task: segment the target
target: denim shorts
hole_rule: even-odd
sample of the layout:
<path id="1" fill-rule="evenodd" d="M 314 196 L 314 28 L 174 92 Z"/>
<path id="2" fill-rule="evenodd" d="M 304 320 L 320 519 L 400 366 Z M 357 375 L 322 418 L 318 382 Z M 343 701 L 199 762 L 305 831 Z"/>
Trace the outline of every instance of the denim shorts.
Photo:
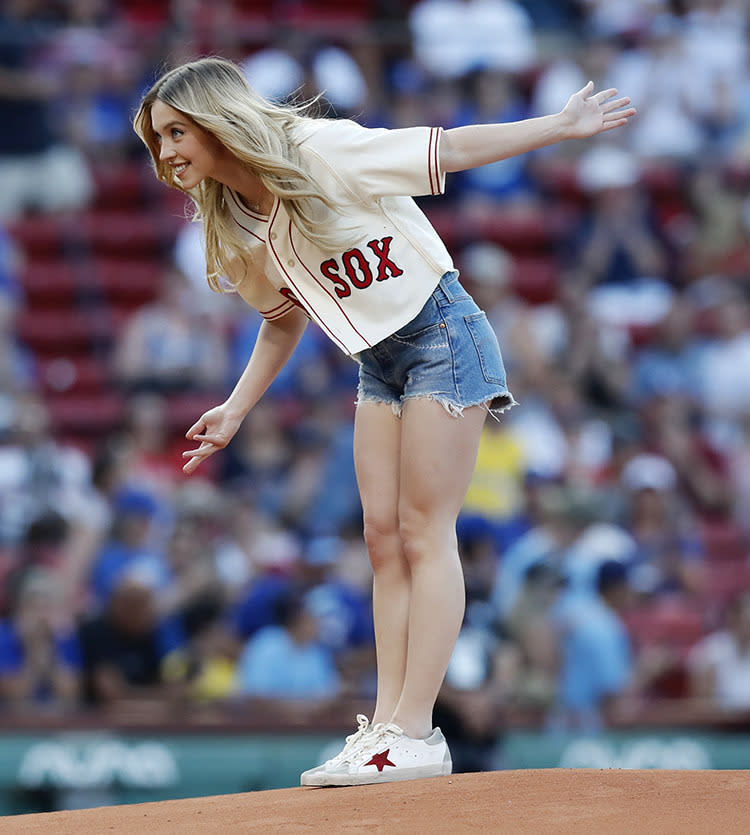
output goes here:
<path id="1" fill-rule="evenodd" d="M 426 398 L 438 401 L 452 416 L 459 417 L 468 406 L 483 405 L 494 417 L 513 406 L 516 402 L 506 386 L 506 374 L 497 339 L 484 313 L 460 283 L 457 272 L 449 272 L 444 275 L 418 315 L 409 323 L 376 345 L 354 356 L 360 365 L 357 405 L 366 402 L 390 403 L 395 414 L 400 417 L 405 399 Z"/>

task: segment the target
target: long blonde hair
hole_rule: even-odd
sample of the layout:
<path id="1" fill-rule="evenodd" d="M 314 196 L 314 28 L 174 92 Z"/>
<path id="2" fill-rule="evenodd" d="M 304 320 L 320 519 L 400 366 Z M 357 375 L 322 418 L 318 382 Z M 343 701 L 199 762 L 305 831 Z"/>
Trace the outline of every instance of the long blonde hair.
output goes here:
<path id="1" fill-rule="evenodd" d="M 237 65 L 226 59 L 211 57 L 197 60 L 175 68 L 162 75 L 145 95 L 134 119 L 134 129 L 149 150 L 157 178 L 170 186 L 182 190 L 192 198 L 196 209 L 192 219 L 203 221 L 208 281 L 213 290 L 222 291 L 221 278 L 228 275 L 236 276 L 235 264 L 238 257 L 247 271 L 249 255 L 246 242 L 233 220 L 224 199 L 222 183 L 207 177 L 196 188 L 183 189 L 169 166 L 159 159 L 160 149 L 151 121 L 151 109 L 156 99 L 166 103 L 212 134 L 234 155 L 251 169 L 270 192 L 281 200 L 293 223 L 303 236 L 324 249 L 337 249 L 342 245 L 341 233 L 332 232 L 331 216 L 337 209 L 304 166 L 293 136 L 296 128 L 310 121 L 309 106 L 279 105 L 265 100 L 252 89 Z"/>

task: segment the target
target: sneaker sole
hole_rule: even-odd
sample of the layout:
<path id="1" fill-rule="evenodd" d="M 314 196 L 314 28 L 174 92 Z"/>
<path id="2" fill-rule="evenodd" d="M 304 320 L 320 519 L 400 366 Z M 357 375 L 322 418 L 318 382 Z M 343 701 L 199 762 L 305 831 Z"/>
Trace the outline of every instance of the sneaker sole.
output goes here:
<path id="1" fill-rule="evenodd" d="M 380 772 L 363 774 L 327 773 L 316 775 L 316 783 L 307 785 L 328 786 L 348 786 L 365 785 L 423 779 L 444 776 L 449 776 L 452 772 L 452 762 L 449 758 L 440 763 L 410 768 L 403 768 Z"/>
<path id="2" fill-rule="evenodd" d="M 305 771 L 300 775 L 300 786 L 317 786 L 322 784 L 317 781 L 318 776 L 324 774 L 324 769 L 322 768 Z"/>

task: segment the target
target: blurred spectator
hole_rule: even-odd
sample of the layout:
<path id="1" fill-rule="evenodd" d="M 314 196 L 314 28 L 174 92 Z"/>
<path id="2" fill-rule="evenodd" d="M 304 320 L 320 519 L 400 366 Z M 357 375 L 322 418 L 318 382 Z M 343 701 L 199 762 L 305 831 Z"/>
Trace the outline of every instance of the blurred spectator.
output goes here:
<path id="1" fill-rule="evenodd" d="M 193 303 L 194 293 L 186 277 L 174 269 L 166 269 L 159 284 L 159 296 L 154 302 L 137 310 L 128 321 L 119 338 L 114 360 L 114 367 L 118 380 L 130 389 L 163 392 L 182 390 L 221 389 L 225 383 L 227 370 L 227 349 L 224 335 L 217 319 Z"/>
<path id="2" fill-rule="evenodd" d="M 83 698 L 88 705 L 113 706 L 127 700 L 164 698 L 168 693 L 158 685 L 162 684 L 162 660 L 176 645 L 175 633 L 163 628 L 158 619 L 155 591 L 140 580 L 124 576 L 114 586 L 102 612 L 81 623 L 78 636 L 82 659 L 83 683 Z"/>
<path id="3" fill-rule="evenodd" d="M 677 473 L 681 489 L 689 502 L 699 521 L 727 519 L 732 510 L 731 473 L 726 456 L 703 430 L 703 415 L 699 408 L 689 400 L 683 398 L 657 396 L 647 402 L 642 409 L 645 442 L 651 449 L 667 458 Z"/>
<path id="4" fill-rule="evenodd" d="M 0 139 L 0 179 L 3 185 L 0 195 L 0 219 L 14 219 L 28 210 L 60 211 L 85 207 L 92 194 L 92 182 L 84 157 L 57 134 L 51 116 L 51 104 L 62 91 L 62 78 L 45 69 L 43 55 L 60 31 L 52 22 L 46 4 L 37 0 L 7 0 L 0 16 L 0 124 L 4 125 Z"/>
<path id="5" fill-rule="evenodd" d="M 344 542 L 338 536 L 319 536 L 312 539 L 303 550 L 300 575 L 306 589 L 305 604 L 320 623 L 319 641 L 332 651 L 341 675 L 341 689 L 359 697 L 370 697 L 371 675 L 374 663 L 374 638 L 371 606 L 368 594 L 339 574 L 337 567 L 344 554 Z"/>
<path id="6" fill-rule="evenodd" d="M 170 535 L 166 550 L 166 560 L 170 577 L 169 587 L 159 596 L 159 608 L 162 616 L 173 615 L 183 624 L 201 619 L 201 613 L 215 609 L 220 610 L 224 601 L 210 546 L 196 520 L 184 516 L 176 521 Z"/>
<path id="7" fill-rule="evenodd" d="M 488 68 L 516 72 L 530 69 L 536 56 L 536 45 L 531 20 L 523 5 L 512 0 L 418 0 L 410 10 L 409 21 L 416 58 L 429 73 L 440 78 L 460 77 L 476 69 Z"/>
<path id="8" fill-rule="evenodd" d="M 747 196 L 742 181 L 733 176 L 723 163 L 713 158 L 699 158 L 695 163 L 695 168 L 686 184 L 686 199 L 685 214 L 689 217 L 680 271 L 684 281 L 698 280 L 706 276 L 721 274 L 725 269 L 734 272 L 743 269 L 747 262 L 747 248 L 750 237 Z"/>
<path id="9" fill-rule="evenodd" d="M 186 640 L 185 644 L 171 651 L 164 660 L 162 667 L 164 681 L 186 690 L 189 700 L 196 703 L 209 703 L 227 699 L 233 694 L 236 675 L 236 658 L 239 648 L 222 615 L 222 608 L 217 600 L 205 599 L 184 613 L 182 621 Z"/>
<path id="10" fill-rule="evenodd" d="M 466 96 L 457 120 L 461 124 L 476 124 L 520 121 L 529 115 L 522 96 L 518 78 L 501 70 L 481 68 L 471 77 L 471 93 Z M 516 156 L 501 161 L 460 172 L 456 176 L 460 198 L 467 201 L 493 204 L 500 199 L 508 203 L 527 200 L 533 195 L 533 189 L 525 171 L 527 159 L 522 156 Z"/>
<path id="11" fill-rule="evenodd" d="M 159 506 L 151 494 L 141 489 L 123 487 L 114 498 L 113 506 L 114 516 L 109 539 L 95 557 L 91 570 L 90 588 L 96 600 L 103 602 L 108 599 L 124 577 L 136 578 L 151 589 L 165 593 L 172 583 L 172 573 L 166 557 L 154 544 L 153 525 Z"/>
<path id="12" fill-rule="evenodd" d="M 622 483 L 626 491 L 623 524 L 635 539 L 636 551 L 630 564 L 631 583 L 635 591 L 650 596 L 681 594 L 689 596 L 701 591 L 703 576 L 703 550 L 699 533 L 690 522 L 677 494 L 677 475 L 670 462 L 661 456 L 642 453 L 628 461 L 622 472 Z"/>
<path id="13" fill-rule="evenodd" d="M 692 649 L 688 658 L 688 666 L 691 675 L 692 693 L 695 697 L 705 700 L 723 711 L 750 711 L 750 592 L 739 593 L 726 608 L 726 626 L 701 639 Z"/>
<path id="14" fill-rule="evenodd" d="M 708 414 L 731 419 L 750 412 L 750 390 L 743 372 L 750 362 L 750 304 L 744 293 L 726 279 L 712 277 L 712 288 L 707 280 L 693 286 L 693 292 L 700 292 L 701 287 L 707 292 L 702 305 L 704 314 L 710 313 L 713 325 L 713 331 L 700 347 L 696 358 L 697 386 Z"/>
<path id="15" fill-rule="evenodd" d="M 638 103 L 639 121 L 629 136 L 630 147 L 642 158 L 688 159 L 702 151 L 704 139 L 696 110 L 697 98 L 707 94 L 686 47 L 683 25 L 680 19 L 668 14 L 661 14 L 654 17 L 643 26 L 633 48 L 623 50 L 615 56 L 608 72 L 609 81 L 620 90 L 628 90 L 632 100 Z"/>
<path id="16" fill-rule="evenodd" d="M 507 685 L 510 692 L 512 706 L 533 715 L 544 716 L 552 707 L 556 700 L 560 658 L 558 626 L 553 613 L 565 580 L 559 569 L 550 565 L 544 560 L 531 565 L 526 571 L 518 597 L 503 623 L 504 631 L 508 639 L 505 666 L 506 675 L 511 673 Z"/>
<path id="17" fill-rule="evenodd" d="M 30 390 L 17 395 L 12 406 L 12 423 L 9 431 L 0 447 L 0 542 L 11 543 L 18 541 L 28 521 L 48 510 L 53 510 L 70 520 L 85 517 L 88 506 L 86 499 L 90 483 L 89 460 L 80 450 L 60 442 L 54 437 L 48 410 L 41 396 Z"/>
<path id="18" fill-rule="evenodd" d="M 130 111 L 134 103 L 138 66 L 137 54 L 129 44 L 129 32 L 113 17 L 117 7 L 107 0 L 71 0 L 66 5 L 67 20 L 56 36 L 49 60 L 62 80 L 62 93 L 55 103 L 54 116 L 62 134 L 71 145 L 80 149 L 88 159 L 111 162 L 128 154 L 135 146 L 130 125 Z"/>
<path id="19" fill-rule="evenodd" d="M 183 481 L 182 467 L 184 463 L 182 453 L 186 448 L 184 433 L 189 426 L 175 425 L 170 410 L 170 402 L 168 397 L 156 392 L 139 392 L 131 395 L 127 400 L 122 431 L 123 441 L 128 447 L 128 468 L 127 481 L 136 483 L 168 502 L 174 488 Z M 203 475 L 210 479 L 214 465 L 210 462 Z"/>
<path id="20" fill-rule="evenodd" d="M 662 319 L 653 325 L 649 340 L 634 350 L 631 368 L 631 392 L 636 404 L 655 396 L 676 396 L 684 399 L 697 394 L 697 379 L 698 341 L 695 331 L 696 317 L 694 306 L 686 296 L 675 294 L 669 308 Z"/>
<path id="21" fill-rule="evenodd" d="M 335 697 L 340 690 L 340 681 L 332 651 L 320 642 L 320 621 L 311 608 L 309 600 L 292 591 L 277 602 L 275 625 L 265 627 L 256 633 L 246 644 L 239 659 L 237 671 L 237 694 L 245 696 L 315 703 Z"/>
<path id="22" fill-rule="evenodd" d="M 364 76 L 357 63 L 348 51 L 340 46 L 303 36 L 299 30 L 283 28 L 275 34 L 274 43 L 253 53 L 242 64 L 246 77 L 256 91 L 264 97 L 282 101 L 296 97 L 309 98 L 309 93 L 322 93 L 323 99 L 333 110 L 335 115 L 350 116 L 359 112 L 364 106 L 367 95 L 367 87 Z"/>
<path id="23" fill-rule="evenodd" d="M 580 159 L 578 171 L 579 180 L 590 202 L 573 243 L 575 258 L 574 272 L 581 289 L 592 288 L 591 302 L 597 315 L 610 324 L 648 323 L 664 314 L 672 295 L 664 283 L 668 270 L 668 254 L 648 205 L 647 194 L 640 184 L 639 162 L 632 154 L 605 142 L 586 152 Z"/>
<path id="24" fill-rule="evenodd" d="M 65 607 L 66 601 L 53 573 L 39 566 L 26 573 L 13 601 L 9 619 L 0 622 L 0 699 L 7 707 L 34 710 L 42 706 L 54 708 L 69 707 L 77 701 L 79 689 L 78 678 L 80 664 L 79 649 L 70 616 Z"/>
<path id="25" fill-rule="evenodd" d="M 602 563 L 598 569 L 595 594 L 579 598 L 575 608 L 567 607 L 562 627 L 562 649 L 558 707 L 554 721 L 562 727 L 596 731 L 606 720 L 607 714 L 615 709 L 617 702 L 625 698 L 635 682 L 632 648 L 622 616 L 632 602 L 626 567 L 618 561 L 609 560 Z"/>
<path id="26" fill-rule="evenodd" d="M 515 605 L 524 583 L 524 578 L 532 565 L 544 563 L 551 569 L 565 575 L 567 571 L 571 551 L 592 520 L 593 505 L 589 496 L 582 490 L 548 482 L 539 489 L 536 499 L 534 524 L 528 531 L 512 543 L 501 557 L 492 590 L 491 601 L 501 620 L 507 618 Z"/>
<path id="27" fill-rule="evenodd" d="M 24 305 L 23 294 L 17 276 L 21 256 L 4 228 L 0 224 L 0 437 L 7 430 L 13 401 L 13 396 L 17 391 L 32 388 L 36 383 L 39 375 L 33 355 L 19 339 L 16 327 L 18 314 Z"/>

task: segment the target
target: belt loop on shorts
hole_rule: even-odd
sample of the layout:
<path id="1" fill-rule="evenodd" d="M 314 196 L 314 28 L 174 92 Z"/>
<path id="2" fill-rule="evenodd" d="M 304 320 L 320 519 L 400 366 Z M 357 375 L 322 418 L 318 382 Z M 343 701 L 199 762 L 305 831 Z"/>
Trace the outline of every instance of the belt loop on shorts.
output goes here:
<path id="1" fill-rule="evenodd" d="M 452 303 L 454 300 L 454 295 L 450 286 L 452 282 L 458 275 L 458 271 L 449 271 L 442 276 L 438 285 L 438 288 L 444 296 L 448 303 Z"/>

